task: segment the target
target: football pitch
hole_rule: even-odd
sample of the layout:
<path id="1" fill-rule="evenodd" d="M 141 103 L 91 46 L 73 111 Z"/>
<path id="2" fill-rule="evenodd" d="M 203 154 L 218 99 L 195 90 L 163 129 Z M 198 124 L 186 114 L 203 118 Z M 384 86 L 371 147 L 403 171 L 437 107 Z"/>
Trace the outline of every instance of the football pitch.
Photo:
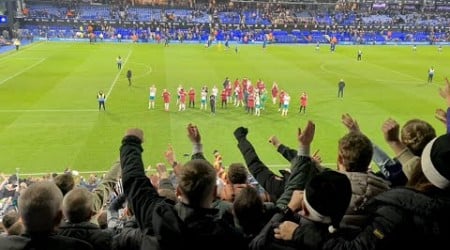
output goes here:
<path id="1" fill-rule="evenodd" d="M 435 46 L 419 46 L 415 53 L 410 46 L 338 46 L 334 54 L 324 44 L 317 53 L 314 46 L 269 45 L 264 51 L 260 45 L 239 45 L 237 53 L 217 45 L 207 49 L 201 44 L 180 45 L 176 43 L 164 48 L 162 44 L 100 43 L 39 42 L 0 55 L 0 171 L 11 175 L 18 167 L 21 173 L 61 172 L 67 167 L 80 171 L 106 171 L 118 157 L 122 136 L 128 127 L 141 127 L 145 132 L 144 165 L 154 165 L 158 162 L 164 162 L 164 152 L 169 144 L 173 145 L 178 161 L 187 161 L 192 148 L 185 128 L 188 123 L 194 123 L 199 127 L 206 157 L 212 161 L 214 149 L 222 153 L 225 165 L 243 161 L 232 132 L 240 125 L 249 128 L 249 138 L 263 161 L 274 168 L 288 167 L 287 163 L 268 142 L 269 136 L 276 135 L 285 144 L 297 149 L 297 128 L 303 128 L 309 119 L 316 123 L 316 133 L 312 146 L 313 151 L 319 149 L 324 163 L 333 165 L 337 157 L 337 140 L 347 132 L 340 119 L 342 113 L 350 113 L 358 122 L 363 131 L 390 154 L 392 153 L 384 141 L 381 129 L 383 121 L 390 117 L 396 119 L 402 126 L 408 119 L 417 118 L 427 120 L 436 128 L 438 134 L 445 133 L 445 126 L 434 118 L 435 108 L 446 108 L 445 101 L 438 95 L 438 88 L 442 86 L 450 68 L 450 49 L 445 47 L 440 54 Z M 258 79 L 263 80 L 269 91 L 274 81 L 292 97 L 288 116 L 283 118 L 269 99 L 260 117 L 247 114 L 242 107 L 236 108 L 231 104 L 223 110 L 218 99 L 216 116 L 200 109 L 200 88 L 204 85 L 221 87 L 226 76 L 233 82 L 237 78 L 249 77 L 254 85 Z M 180 83 L 187 89 L 194 87 L 197 93 L 196 108 L 179 112 L 175 104 L 176 88 Z M 154 83 L 158 89 L 155 110 L 148 110 L 149 87 Z M 165 87 L 172 93 L 170 112 L 164 112 L 161 94 Z M 306 114 L 299 114 L 299 97 L 302 91 L 308 92 L 309 102 Z M 106 111 L 99 111 L 96 95 L 100 89 L 107 94 Z M 337 83 L 342 78 L 346 83 L 344 99 L 337 99 Z M 427 71 L 432 65 L 436 70 L 434 82 L 427 85 Z M 133 70 L 133 85 L 129 86 L 125 75 L 128 69 Z M 125 60 L 121 71 L 117 69 L 115 60 L 119 55 Z M 357 49 L 363 50 L 362 61 L 356 61 Z"/>

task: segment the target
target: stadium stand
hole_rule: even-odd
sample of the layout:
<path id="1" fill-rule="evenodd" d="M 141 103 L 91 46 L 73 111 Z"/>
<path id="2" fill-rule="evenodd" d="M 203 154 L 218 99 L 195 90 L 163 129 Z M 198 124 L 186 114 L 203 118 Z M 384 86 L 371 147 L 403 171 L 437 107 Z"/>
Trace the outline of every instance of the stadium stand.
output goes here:
<path id="1" fill-rule="evenodd" d="M 449 18 L 450 4 L 443 2 L 435 2 L 431 4 L 404 3 L 387 1 L 374 3 L 370 2 L 352 3 L 339 1 L 325 4 L 319 3 L 297 4 L 293 2 L 280 3 L 236 1 L 218 1 L 212 6 L 205 1 L 199 1 L 190 5 L 180 3 L 168 5 L 152 4 L 142 5 L 111 1 L 112 5 L 99 3 L 89 4 L 81 1 L 76 4 L 62 1 L 58 4 L 42 1 L 28 1 L 27 6 L 27 16 L 19 19 L 21 25 L 19 34 L 24 37 L 31 35 L 41 39 L 87 39 L 90 25 L 97 38 L 102 33 L 104 40 L 113 40 L 119 32 L 126 41 L 136 34 L 141 42 L 155 42 L 157 37 L 168 37 L 172 40 L 195 41 L 206 41 L 211 33 L 216 41 L 224 41 L 231 34 L 232 41 L 243 43 L 267 41 L 277 43 L 328 43 L 334 36 L 339 43 L 359 44 L 414 43 L 428 43 L 449 42 Z"/>

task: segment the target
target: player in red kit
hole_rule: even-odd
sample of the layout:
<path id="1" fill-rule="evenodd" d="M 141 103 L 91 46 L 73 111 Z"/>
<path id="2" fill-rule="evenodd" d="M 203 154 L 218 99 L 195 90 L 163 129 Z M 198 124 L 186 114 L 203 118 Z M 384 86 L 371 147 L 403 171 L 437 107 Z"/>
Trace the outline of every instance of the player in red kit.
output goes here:
<path id="1" fill-rule="evenodd" d="M 225 108 L 223 107 L 227 108 L 227 90 L 225 89 L 223 89 L 221 93 L 221 108 Z"/>
<path id="2" fill-rule="evenodd" d="M 195 98 L 196 94 L 194 88 L 191 87 L 188 93 L 189 99 L 189 107 L 195 108 Z"/>
<path id="3" fill-rule="evenodd" d="M 186 101 L 187 95 L 186 91 L 182 88 L 179 93 L 179 107 L 178 111 L 184 111 L 186 108 Z"/>
<path id="4" fill-rule="evenodd" d="M 165 111 L 169 111 L 170 99 L 170 94 L 171 96 L 170 92 L 166 89 L 164 89 L 162 95 L 164 103 L 164 109 Z"/>
<path id="5" fill-rule="evenodd" d="M 304 115 L 305 114 L 307 105 L 308 103 L 308 94 L 307 96 L 306 92 L 303 92 L 300 97 L 300 107 L 299 112 L 300 114 L 303 110 Z"/>
<path id="6" fill-rule="evenodd" d="M 276 82 L 273 82 L 272 89 L 271 88 L 272 99 L 274 106 L 276 103 L 276 101 L 278 96 L 279 90 L 278 86 Z"/>

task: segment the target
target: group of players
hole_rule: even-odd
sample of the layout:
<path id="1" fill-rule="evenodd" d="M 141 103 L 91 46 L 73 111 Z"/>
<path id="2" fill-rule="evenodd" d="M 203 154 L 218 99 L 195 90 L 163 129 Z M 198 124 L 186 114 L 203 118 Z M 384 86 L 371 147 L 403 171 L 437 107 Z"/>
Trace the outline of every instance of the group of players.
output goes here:
<path id="1" fill-rule="evenodd" d="M 269 94 L 264 82 L 260 78 L 254 85 L 249 78 L 245 77 L 241 79 L 236 78 L 233 83 L 227 76 L 220 91 L 216 84 L 210 90 L 205 84 L 200 91 L 200 110 L 208 110 L 208 105 L 211 114 L 215 115 L 217 106 L 219 101 L 222 109 L 226 109 L 230 105 L 237 107 L 243 107 L 245 112 L 257 116 L 261 116 L 261 110 L 265 109 L 268 98 L 271 97 L 273 105 L 276 105 L 277 103 L 282 116 L 287 116 L 291 99 L 290 95 L 283 89 L 281 89 L 275 81 L 273 83 Z M 181 83 L 177 88 L 176 93 L 176 104 L 179 112 L 184 111 L 188 108 L 196 108 L 197 93 L 194 88 L 185 89 Z M 164 105 L 164 110 L 169 112 L 172 99 L 172 95 L 168 89 L 163 89 L 161 95 Z M 149 89 L 149 98 L 148 109 L 155 109 L 155 102 L 157 98 L 157 88 L 153 84 Z M 300 95 L 300 108 L 299 112 L 305 113 L 308 102 L 308 97 L 305 91 Z"/>
<path id="2" fill-rule="evenodd" d="M 218 87 L 214 84 L 210 94 L 206 84 L 201 88 L 200 95 L 200 110 L 207 110 L 209 105 L 212 114 L 216 114 L 216 108 L 218 100 L 220 97 L 221 108 L 227 108 L 229 103 L 236 107 L 244 107 L 246 112 L 260 117 L 261 110 L 264 110 L 269 94 L 263 81 L 260 78 L 253 87 L 251 80 L 245 77 L 240 81 L 237 77 L 233 84 L 227 76 L 223 83 L 223 88 L 219 91 Z M 195 89 L 191 87 L 188 91 L 180 84 L 176 91 L 176 104 L 179 111 L 186 111 L 186 101 L 189 108 L 195 108 L 197 94 Z M 282 116 L 287 116 L 291 99 L 290 95 L 284 90 L 279 88 L 277 83 L 274 81 L 270 93 L 274 106 L 277 102 Z M 157 88 L 153 84 L 149 89 L 149 98 L 148 109 L 155 109 L 155 102 L 157 95 Z M 299 99 L 299 113 L 306 113 L 306 108 L 308 104 L 308 96 L 306 92 L 302 92 Z M 161 96 L 163 100 L 165 112 L 170 110 L 171 94 L 169 90 L 163 89 Z M 103 108 L 105 111 L 105 104 L 106 96 L 101 90 L 97 95 L 97 99 L 99 103 L 99 110 Z M 343 98 L 343 94 L 345 83 L 341 78 L 338 84 L 338 98 Z M 428 71 L 428 77 L 427 82 L 432 83 L 435 71 L 434 67 L 430 67 Z M 120 55 L 116 59 L 117 68 L 121 71 L 123 60 Z M 128 70 L 126 76 L 130 87 L 131 85 L 132 71 Z M 357 55 L 357 61 L 362 61 L 362 50 L 358 48 Z M 316 43 L 316 51 L 320 51 L 320 44 Z M 442 46 L 440 45 L 437 50 L 442 53 Z M 413 45 L 413 52 L 417 50 L 416 45 Z M 335 48 L 333 45 L 330 50 L 334 52 Z M 225 45 L 227 49 L 229 45 L 227 41 Z M 265 48 L 266 44 L 262 46 Z"/>

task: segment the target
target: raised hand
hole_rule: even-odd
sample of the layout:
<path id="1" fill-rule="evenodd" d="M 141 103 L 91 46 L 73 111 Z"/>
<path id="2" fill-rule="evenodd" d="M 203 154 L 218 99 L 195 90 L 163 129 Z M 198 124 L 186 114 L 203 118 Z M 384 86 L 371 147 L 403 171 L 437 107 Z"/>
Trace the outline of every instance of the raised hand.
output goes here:
<path id="1" fill-rule="evenodd" d="M 299 128 L 298 129 L 298 133 L 297 137 L 300 144 L 304 146 L 308 146 L 311 144 L 314 137 L 315 131 L 315 125 L 312 121 L 308 121 L 303 131 Z"/>
<path id="2" fill-rule="evenodd" d="M 151 183 L 155 189 L 158 189 L 159 185 L 159 182 L 160 178 L 156 172 L 155 174 L 151 174 L 149 177 L 149 178 L 151 182 Z"/>
<path id="3" fill-rule="evenodd" d="M 435 118 L 440 121 L 446 125 L 447 123 L 446 112 L 442 109 L 436 109 L 435 114 Z"/>
<path id="4" fill-rule="evenodd" d="M 281 144 L 280 140 L 275 136 L 271 136 L 268 141 L 275 147 L 278 148 Z"/>
<path id="5" fill-rule="evenodd" d="M 162 163 L 157 163 L 156 165 L 156 169 L 158 173 L 160 179 L 164 179 L 169 177 L 169 175 L 167 171 L 166 166 Z"/>
<path id="6" fill-rule="evenodd" d="M 387 143 L 395 143 L 400 141 L 399 136 L 400 131 L 400 127 L 398 123 L 394 120 L 391 118 L 390 118 L 384 122 L 382 126 L 382 130 L 384 135 L 384 137 Z"/>
<path id="7" fill-rule="evenodd" d="M 170 165 L 173 165 L 176 160 L 175 154 L 173 148 L 171 144 L 170 145 L 169 143 L 168 148 L 165 152 L 164 155 L 167 161 Z"/>
<path id="8" fill-rule="evenodd" d="M 319 156 L 319 151 L 321 150 L 316 150 L 312 155 L 311 157 L 313 161 L 317 163 L 318 164 L 322 163 L 322 159 L 320 155 Z"/>
<path id="9" fill-rule="evenodd" d="M 142 141 L 140 142 L 144 142 L 144 133 L 142 129 L 136 128 L 131 128 L 127 129 L 127 130 L 125 134 L 125 136 L 133 136 L 137 137 Z"/>
<path id="10" fill-rule="evenodd" d="M 190 123 L 189 123 L 187 127 L 188 134 L 188 138 L 192 141 L 190 142 L 198 144 L 201 142 L 201 137 L 198 129 L 197 126 Z"/>
<path id="11" fill-rule="evenodd" d="M 443 88 L 439 88 L 439 93 L 442 98 L 446 99 L 450 107 L 450 83 L 448 79 L 446 77 L 446 83 L 444 87 Z"/>
<path id="12" fill-rule="evenodd" d="M 356 120 L 351 117 L 348 113 L 346 113 L 341 116 L 342 122 L 347 128 L 348 128 L 349 132 L 360 132 L 360 129 L 358 124 Z"/>
<path id="13" fill-rule="evenodd" d="M 248 129 L 243 127 L 238 127 L 234 132 L 234 134 L 235 138 L 239 140 L 239 139 L 244 138 L 245 138 L 248 133 Z"/>

